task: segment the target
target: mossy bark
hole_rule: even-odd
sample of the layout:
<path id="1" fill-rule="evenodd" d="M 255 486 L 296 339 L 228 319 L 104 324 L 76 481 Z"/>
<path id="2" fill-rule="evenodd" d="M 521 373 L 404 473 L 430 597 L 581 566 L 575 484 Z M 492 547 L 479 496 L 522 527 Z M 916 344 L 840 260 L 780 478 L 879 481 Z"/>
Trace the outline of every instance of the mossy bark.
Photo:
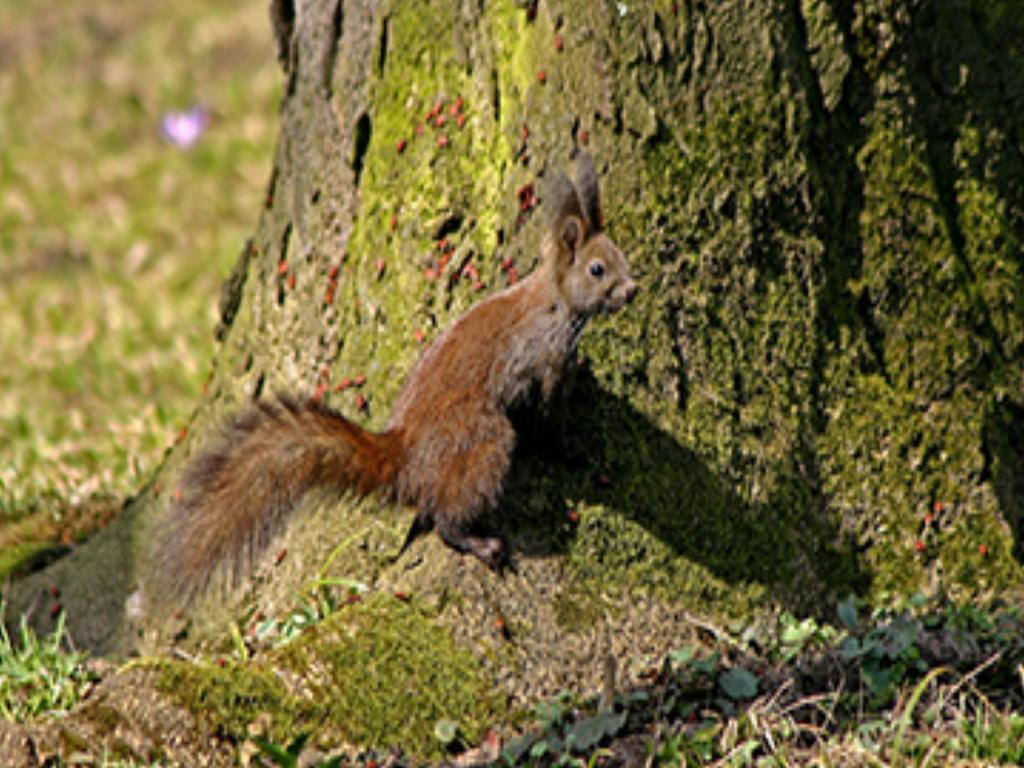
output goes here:
<path id="1" fill-rule="evenodd" d="M 1024 25 L 1012 2 L 954 0 L 818 0 L 487 3 L 323 0 L 294 8 L 285 0 L 272 4 L 288 84 L 266 207 L 224 293 L 220 354 L 186 440 L 172 451 L 162 471 L 110 531 L 19 591 L 20 606 L 53 583 L 71 592 L 69 624 L 82 644 L 123 649 L 137 638 L 122 609 L 145 570 L 145 530 L 166 508 L 183 460 L 214 437 L 218 424 L 252 397 L 281 390 L 314 393 L 368 427 L 378 427 L 421 347 L 476 300 L 535 264 L 541 217 L 521 210 L 517 194 L 585 148 L 599 161 L 609 233 L 626 251 L 642 291 L 623 314 L 593 322 L 581 345 L 583 364 L 569 407 L 569 458 L 551 458 L 534 441 L 524 440 L 497 523 L 512 541 L 520 570 L 501 579 L 426 539 L 398 566 L 390 562 L 409 517 L 376 503 L 311 499 L 282 538 L 288 557 L 266 556 L 256 579 L 195 613 L 195 637 L 224 637 L 220 618 L 286 610 L 296 587 L 322 572 L 421 595 L 461 643 L 478 651 L 489 674 L 520 698 L 598 684 L 597 648 L 639 656 L 679 644 L 689 609 L 743 622 L 777 608 L 827 614 L 838 595 L 943 592 L 966 600 L 1013 593 L 1020 582 L 1024 501 Z M 109 605 L 99 626 L 85 615 L 98 600 Z M 440 239 L 455 245 L 451 259 L 439 264 Z M 467 263 L 477 268 L 480 286 L 462 275 Z M 444 124 L 425 117 L 439 101 Z M 360 389 L 335 385 L 366 375 Z M 492 628 L 500 617 L 511 640 Z"/>

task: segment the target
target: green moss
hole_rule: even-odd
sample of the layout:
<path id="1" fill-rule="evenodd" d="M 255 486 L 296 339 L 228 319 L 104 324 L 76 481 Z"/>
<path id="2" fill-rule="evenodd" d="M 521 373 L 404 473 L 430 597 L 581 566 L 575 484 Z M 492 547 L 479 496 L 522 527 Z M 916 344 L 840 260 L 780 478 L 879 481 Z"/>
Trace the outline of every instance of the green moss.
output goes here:
<path id="1" fill-rule="evenodd" d="M 190 711 L 203 723 L 216 732 L 240 743 L 248 737 L 250 725 L 263 716 L 269 716 L 268 737 L 277 740 L 286 739 L 288 735 L 304 730 L 311 724 L 312 707 L 291 695 L 278 676 L 268 667 L 231 661 L 222 664 L 175 661 L 157 662 L 157 687 Z"/>
<path id="2" fill-rule="evenodd" d="M 63 551 L 61 547 L 56 547 L 49 543 L 36 541 L 29 541 L 12 546 L 0 551 L 0 580 L 5 580 L 9 578 L 31 570 L 50 557 Z"/>
<path id="3" fill-rule="evenodd" d="M 304 676 L 322 722 L 343 741 L 374 746 L 400 745 L 414 756 L 437 756 L 441 748 L 433 734 L 434 723 L 443 717 L 455 721 L 471 743 L 480 737 L 484 729 L 504 712 L 503 698 L 483 681 L 477 660 L 454 645 L 450 634 L 419 608 L 391 598 L 381 598 L 347 609 L 283 650 L 279 659 L 294 672 Z"/>
<path id="4" fill-rule="evenodd" d="M 856 535 L 874 577 L 873 589 L 878 595 L 940 589 L 970 598 L 1004 589 L 1020 580 L 1020 565 L 1006 557 L 1013 545 L 992 486 L 979 481 L 987 474 L 985 423 L 993 406 L 991 386 L 1004 387 L 1013 377 L 999 360 L 998 344 L 1015 344 L 1014 261 L 1003 251 L 1014 239 L 1000 216 L 998 200 L 975 181 L 963 179 L 958 193 L 960 216 L 953 220 L 942 203 L 944 184 L 926 143 L 905 133 L 904 117 L 894 103 L 883 103 L 872 115 L 869 134 L 858 159 L 865 179 L 865 206 L 861 216 L 863 259 L 862 275 L 848 287 L 869 309 L 869 348 L 858 349 L 858 341 L 846 335 L 829 371 L 829 420 L 822 443 L 826 486 L 836 511 Z M 867 355 L 878 362 L 880 374 L 854 372 Z M 961 152 L 969 157 L 976 135 L 968 130 L 961 141 Z M 999 324 L 995 336 L 985 329 Z"/>
<path id="5" fill-rule="evenodd" d="M 102 736 L 111 735 L 122 721 L 120 713 L 114 708 L 110 706 L 91 702 L 88 702 L 83 710 L 87 715 L 89 722 L 96 727 L 98 733 Z"/>
<path id="6" fill-rule="evenodd" d="M 61 746 L 66 754 L 80 753 L 87 754 L 91 744 L 81 736 L 68 728 L 60 728 L 60 736 Z"/>
<path id="7" fill-rule="evenodd" d="M 439 3 L 396 3 L 385 18 L 380 33 L 387 51 L 377 50 L 380 65 L 371 80 L 371 138 L 360 182 L 360 204 L 351 239 L 338 300 L 342 323 L 360 330 L 348 334 L 335 367 L 340 377 L 365 372 L 379 385 L 375 393 L 383 406 L 392 401 L 403 378 L 393 372 L 409 370 L 419 350 L 415 337 L 421 331 L 426 341 L 480 297 L 469 279 L 459 279 L 461 267 L 470 262 L 478 271 L 485 288 L 491 291 L 500 280 L 494 255 L 503 207 L 500 198 L 510 190 L 502 175 L 512 161 L 514 135 L 508 124 L 520 110 L 521 99 L 512 73 L 505 69 L 519 58 L 533 31 L 522 28 L 522 13 L 509 1 L 489 5 L 481 19 L 474 10 L 453 20 L 450 8 Z M 442 275 L 426 278 L 427 269 L 439 269 L 438 233 L 443 226 L 456 252 Z M 470 70 L 465 64 L 469 46 L 481 50 L 490 65 Z M 443 103 L 441 128 L 426 117 L 435 103 Z M 450 110 L 459 98 L 465 122 L 461 129 Z M 502 40 L 520 40 L 516 51 L 504 50 Z M 378 275 L 378 258 L 384 261 L 386 271 Z M 375 409 L 375 417 L 382 420 L 386 408 Z M 442 135 L 449 143 L 443 148 L 437 142 Z"/>
<path id="8" fill-rule="evenodd" d="M 553 600 L 553 606 L 557 623 L 562 630 L 570 633 L 585 630 L 597 624 L 603 617 L 607 609 L 605 601 L 591 588 L 593 581 L 574 580 L 566 585 Z"/>
<path id="9" fill-rule="evenodd" d="M 351 744 L 372 747 L 399 745 L 408 753 L 420 757 L 439 756 L 441 748 L 433 734 L 434 723 L 441 718 L 454 719 L 469 742 L 479 738 L 485 727 L 499 719 L 504 711 L 503 698 L 484 683 L 478 663 L 470 654 L 456 647 L 449 633 L 422 610 L 387 596 L 343 609 L 258 662 L 196 665 L 177 661 L 159 663 L 159 687 L 199 717 L 209 727 L 239 742 L 248 737 L 248 726 L 259 718 L 268 720 L 268 737 L 285 744 L 301 732 L 312 733 L 319 742 L 332 745 Z"/>

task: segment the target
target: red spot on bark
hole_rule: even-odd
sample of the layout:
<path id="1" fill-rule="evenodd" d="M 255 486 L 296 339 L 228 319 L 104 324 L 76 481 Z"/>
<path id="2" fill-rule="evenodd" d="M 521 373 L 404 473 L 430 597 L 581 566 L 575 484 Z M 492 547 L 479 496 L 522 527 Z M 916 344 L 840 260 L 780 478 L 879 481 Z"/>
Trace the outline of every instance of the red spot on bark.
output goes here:
<path id="1" fill-rule="evenodd" d="M 539 204 L 535 192 L 533 183 L 528 183 L 519 189 L 517 193 L 521 212 L 526 212 L 531 210 Z"/>

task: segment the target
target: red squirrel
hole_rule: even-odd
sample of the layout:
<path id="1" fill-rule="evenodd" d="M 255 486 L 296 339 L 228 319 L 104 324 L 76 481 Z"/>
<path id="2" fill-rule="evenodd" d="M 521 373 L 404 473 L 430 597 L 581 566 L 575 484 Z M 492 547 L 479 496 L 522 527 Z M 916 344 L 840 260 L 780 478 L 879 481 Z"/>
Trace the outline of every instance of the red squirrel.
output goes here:
<path id="1" fill-rule="evenodd" d="M 153 552 L 157 567 L 156 583 L 174 595 L 188 597 L 203 588 L 222 565 L 241 572 L 310 488 L 331 488 L 366 495 L 373 492 L 418 510 L 402 551 L 421 533 L 434 529 L 454 550 L 471 553 L 495 569 L 505 556 L 502 538 L 477 531 L 479 516 L 495 507 L 510 466 L 516 437 L 508 412 L 537 388 L 544 405 L 549 401 L 587 321 L 596 312 L 615 312 L 631 301 L 637 290 L 623 253 L 605 234 L 596 173 L 590 156 L 579 155 L 575 185 L 559 171 L 549 194 L 550 221 L 539 267 L 526 278 L 473 306 L 433 342 L 414 366 L 396 400 L 385 431 L 372 434 L 317 401 L 286 398 L 259 401 L 229 424 L 219 444 L 193 458 L 184 471 L 180 493 L 156 533 Z"/>

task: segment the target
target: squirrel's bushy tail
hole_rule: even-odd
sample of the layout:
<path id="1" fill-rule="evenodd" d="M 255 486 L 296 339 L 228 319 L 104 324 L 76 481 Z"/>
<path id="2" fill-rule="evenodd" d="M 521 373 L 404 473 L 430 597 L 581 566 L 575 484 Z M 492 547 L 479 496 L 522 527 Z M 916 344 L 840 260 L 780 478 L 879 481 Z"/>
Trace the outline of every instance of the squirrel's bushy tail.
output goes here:
<path id="1" fill-rule="evenodd" d="M 277 400 L 259 402 L 228 426 L 219 445 L 192 458 L 183 474 L 173 502 L 164 520 L 158 526 L 153 540 L 154 572 L 146 596 L 164 606 L 190 598 L 203 588 L 220 568 L 227 568 L 236 578 L 268 543 L 271 536 L 308 490 L 315 488 L 349 490 L 364 495 L 378 489 L 392 493 L 402 460 L 401 439 L 395 432 L 370 433 L 331 410 L 312 401 L 301 403 L 280 396 Z"/>

